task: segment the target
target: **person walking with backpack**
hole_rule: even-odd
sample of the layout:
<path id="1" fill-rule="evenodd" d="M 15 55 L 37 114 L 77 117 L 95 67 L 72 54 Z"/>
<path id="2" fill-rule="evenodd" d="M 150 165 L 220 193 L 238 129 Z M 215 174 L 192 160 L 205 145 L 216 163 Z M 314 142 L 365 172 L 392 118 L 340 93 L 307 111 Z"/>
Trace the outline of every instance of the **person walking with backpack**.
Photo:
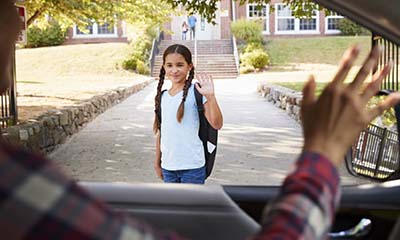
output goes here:
<path id="1" fill-rule="evenodd" d="M 191 183 L 204 184 L 206 178 L 205 155 L 205 147 L 199 136 L 200 119 L 198 107 L 196 103 L 195 94 L 197 90 L 203 97 L 202 98 L 205 118 L 212 128 L 217 129 L 221 129 L 223 122 L 223 117 L 214 92 L 214 86 L 212 78 L 206 74 L 197 75 L 198 84 L 192 83 L 195 71 L 192 60 L 192 55 L 189 49 L 183 45 L 176 44 L 170 46 L 164 51 L 163 58 L 163 64 L 160 71 L 159 77 L 159 81 L 155 98 L 155 117 L 153 129 L 156 136 L 156 154 L 154 166 L 157 175 L 166 182 L 179 183 Z M 170 90 L 161 90 L 166 76 L 172 83 Z M 208 151 L 215 151 L 215 149 L 208 149 Z"/>

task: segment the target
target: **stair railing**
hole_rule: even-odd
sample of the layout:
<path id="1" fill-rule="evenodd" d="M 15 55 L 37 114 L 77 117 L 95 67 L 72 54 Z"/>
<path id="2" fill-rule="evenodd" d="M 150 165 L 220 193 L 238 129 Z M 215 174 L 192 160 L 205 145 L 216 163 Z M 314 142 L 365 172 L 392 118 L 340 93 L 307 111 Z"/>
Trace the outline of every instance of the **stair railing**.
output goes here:
<path id="1" fill-rule="evenodd" d="M 197 66 L 197 62 L 198 54 L 197 50 L 198 52 L 197 47 L 197 38 L 195 35 L 194 42 L 194 65 L 196 70 Z"/>
<path id="2" fill-rule="evenodd" d="M 240 58 L 238 52 L 236 41 L 236 38 L 233 36 L 232 35 L 231 42 L 232 40 L 233 51 L 235 62 L 236 67 L 238 74 L 240 71 L 240 64 L 239 62 Z"/>
<path id="3" fill-rule="evenodd" d="M 164 32 L 162 31 L 158 31 L 157 37 L 153 39 L 152 43 L 152 47 L 151 49 L 149 58 L 150 76 L 154 75 L 153 74 L 154 69 L 153 69 L 155 65 L 155 59 L 157 55 L 158 55 L 160 51 L 159 47 L 160 43 L 164 38 Z"/>

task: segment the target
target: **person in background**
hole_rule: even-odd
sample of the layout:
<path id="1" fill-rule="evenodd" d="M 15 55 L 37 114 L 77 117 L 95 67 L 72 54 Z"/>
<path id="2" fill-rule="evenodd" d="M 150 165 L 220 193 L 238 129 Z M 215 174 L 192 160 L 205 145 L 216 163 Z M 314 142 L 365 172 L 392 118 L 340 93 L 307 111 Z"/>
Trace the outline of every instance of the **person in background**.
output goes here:
<path id="1" fill-rule="evenodd" d="M 367 101 L 378 91 L 381 81 L 389 72 L 391 63 L 373 75 L 372 80 L 364 87 L 364 80 L 375 65 L 380 54 L 379 48 L 374 48 L 363 64 L 361 69 L 350 84 L 343 83 L 359 52 L 358 47 L 352 47 L 345 54 L 341 62 L 337 73 L 318 98 L 314 94 L 316 86 L 314 78 L 310 77 L 302 92 L 304 96 L 301 110 L 304 139 L 303 151 L 297 160 L 295 169 L 286 178 L 277 199 L 272 203 L 264 216 L 265 221 L 260 232 L 251 238 L 256 240 L 269 239 L 324 239 L 331 226 L 340 195 L 339 190 L 339 176 L 337 168 L 341 163 L 345 153 L 363 128 L 373 119 L 400 101 L 400 93 L 392 93 L 381 103 L 371 109 L 366 108 Z M 72 180 L 61 173 L 52 162 L 41 156 L 11 145 L 0 138 L 0 220 L 1 238 L 9 240 L 18 239 L 78 239 L 184 239 L 177 234 L 169 232 L 161 232 L 124 214 L 116 212 L 89 194 Z M 11 78 L 9 64 L 18 31 L 19 21 L 13 0 L 1 0 L 0 5 L 0 83 L 2 94 L 7 89 Z"/>
<path id="2" fill-rule="evenodd" d="M 195 38 L 196 30 L 196 26 L 197 20 L 196 16 L 192 15 L 190 15 L 188 19 L 189 26 L 190 30 L 190 40 L 194 40 Z"/>
<path id="3" fill-rule="evenodd" d="M 186 35 L 189 29 L 189 27 L 187 23 L 185 22 L 187 21 L 183 21 L 182 26 L 182 40 L 186 40 Z"/>

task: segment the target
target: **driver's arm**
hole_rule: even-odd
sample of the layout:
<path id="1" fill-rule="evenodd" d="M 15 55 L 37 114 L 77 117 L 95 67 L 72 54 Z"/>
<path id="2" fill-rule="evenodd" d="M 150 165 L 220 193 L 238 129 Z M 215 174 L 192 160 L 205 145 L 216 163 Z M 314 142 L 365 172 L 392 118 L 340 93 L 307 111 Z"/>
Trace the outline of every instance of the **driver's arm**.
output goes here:
<path id="1" fill-rule="evenodd" d="M 334 218 L 334 213 L 340 197 L 339 188 L 339 176 L 336 167 L 326 158 L 319 154 L 310 152 L 304 152 L 297 161 L 295 170 L 285 180 L 280 195 L 270 206 L 264 214 L 263 225 L 262 231 L 254 238 L 255 240 L 268 239 L 324 239 L 329 230 Z"/>

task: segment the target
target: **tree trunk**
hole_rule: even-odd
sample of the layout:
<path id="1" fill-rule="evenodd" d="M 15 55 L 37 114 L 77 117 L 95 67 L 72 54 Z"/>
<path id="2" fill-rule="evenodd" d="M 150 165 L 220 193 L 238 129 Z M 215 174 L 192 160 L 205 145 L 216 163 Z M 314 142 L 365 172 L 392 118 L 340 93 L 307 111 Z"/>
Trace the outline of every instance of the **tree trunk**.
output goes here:
<path id="1" fill-rule="evenodd" d="M 38 18 L 41 16 L 44 11 L 44 8 L 43 8 L 36 10 L 34 14 L 28 19 L 27 24 L 28 27 Z"/>

